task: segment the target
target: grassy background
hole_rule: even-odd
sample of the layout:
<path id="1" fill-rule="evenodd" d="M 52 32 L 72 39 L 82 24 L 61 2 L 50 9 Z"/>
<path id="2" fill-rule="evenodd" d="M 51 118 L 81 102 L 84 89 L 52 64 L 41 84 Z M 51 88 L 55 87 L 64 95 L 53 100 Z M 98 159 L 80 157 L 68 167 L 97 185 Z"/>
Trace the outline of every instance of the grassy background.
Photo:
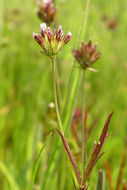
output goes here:
<path id="1" fill-rule="evenodd" d="M 32 37 L 32 32 L 40 32 L 39 26 L 41 22 L 37 17 L 35 12 L 36 8 L 36 1 L 16 0 L 4 0 L 0 2 L 0 96 L 0 181 L 0 190 L 17 189 L 28 189 L 36 157 L 39 152 L 41 146 L 45 141 L 47 134 L 58 125 L 55 120 L 54 111 L 48 106 L 53 100 L 52 77 L 50 60 L 39 53 L 40 48 L 35 42 Z M 89 124 L 98 115 L 101 117 L 88 142 L 88 149 L 90 154 L 94 140 L 97 140 L 104 124 L 104 122 L 109 112 L 114 111 L 114 115 L 110 127 L 111 134 L 104 148 L 109 151 L 103 157 L 97 165 L 90 179 L 90 189 L 95 189 L 95 180 L 97 180 L 97 170 L 102 167 L 105 171 L 104 160 L 109 159 L 113 175 L 113 180 L 114 186 L 116 182 L 124 144 L 125 138 L 127 134 L 127 113 L 126 109 L 127 105 L 127 56 L 126 49 L 127 37 L 126 33 L 127 27 L 127 14 L 126 10 L 127 6 L 127 1 L 114 0 L 110 1 L 100 0 L 93 1 L 91 0 L 86 34 L 85 39 L 87 42 L 91 36 L 94 43 L 98 42 L 99 48 L 102 52 L 102 58 L 96 63 L 95 68 L 100 71 L 97 73 L 87 72 L 86 81 L 86 106 L 91 105 L 89 117 Z M 72 33 L 72 40 L 63 50 L 58 57 L 59 80 L 61 105 L 67 85 L 69 75 L 72 65 L 72 58 L 71 49 L 75 47 L 78 32 L 81 18 L 82 2 L 75 0 L 56 0 L 56 4 L 58 8 L 57 18 L 57 24 L 62 24 L 63 28 L 66 33 L 69 29 Z M 63 152 L 61 160 L 57 162 L 57 166 L 53 174 L 48 175 L 46 186 L 42 188 L 43 179 L 48 166 L 48 162 L 53 148 L 59 137 L 55 132 L 47 142 L 44 149 L 41 160 L 37 176 L 35 189 L 72 189 L 72 179 L 67 160 Z M 80 150 L 76 144 L 70 128 L 68 135 L 68 141 L 74 153 Z M 79 89 L 75 106 L 81 107 L 81 89 Z M 123 179 L 127 179 L 127 163 L 123 174 Z M 110 27 L 112 23 L 116 26 Z"/>

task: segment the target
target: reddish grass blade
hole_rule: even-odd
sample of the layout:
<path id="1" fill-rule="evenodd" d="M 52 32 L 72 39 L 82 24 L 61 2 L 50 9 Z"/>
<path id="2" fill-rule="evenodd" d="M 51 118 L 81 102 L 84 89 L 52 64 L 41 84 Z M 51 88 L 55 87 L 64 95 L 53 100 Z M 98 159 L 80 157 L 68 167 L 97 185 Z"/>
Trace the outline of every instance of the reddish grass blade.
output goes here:
<path id="1" fill-rule="evenodd" d="M 123 171 L 125 164 L 126 157 L 126 153 L 124 150 L 122 157 L 121 165 L 119 171 L 117 182 L 116 186 L 116 190 L 119 190 L 120 188 L 121 181 L 122 179 Z"/>
<path id="2" fill-rule="evenodd" d="M 105 164 L 107 174 L 109 186 L 110 190 L 113 190 L 113 186 L 112 175 L 110 166 L 108 161 L 106 161 Z"/>
<path id="3" fill-rule="evenodd" d="M 78 181 L 79 185 L 81 185 L 81 176 L 77 165 L 71 151 L 69 146 L 65 138 L 60 131 L 56 129 L 59 134 L 60 135 L 64 146 L 68 156 L 73 168 Z"/>
<path id="4" fill-rule="evenodd" d="M 98 157 L 96 162 L 107 152 L 105 151 L 101 153 Z"/>
<path id="5" fill-rule="evenodd" d="M 102 148 L 104 143 L 108 136 L 107 132 L 109 127 L 110 121 L 113 113 L 109 114 L 109 115 L 106 121 L 100 137 L 99 140 L 100 141 L 96 144 L 94 146 L 93 152 L 86 168 L 84 175 L 84 183 L 86 183 L 87 178 L 88 178 L 92 171 L 100 155 L 100 152 Z"/>

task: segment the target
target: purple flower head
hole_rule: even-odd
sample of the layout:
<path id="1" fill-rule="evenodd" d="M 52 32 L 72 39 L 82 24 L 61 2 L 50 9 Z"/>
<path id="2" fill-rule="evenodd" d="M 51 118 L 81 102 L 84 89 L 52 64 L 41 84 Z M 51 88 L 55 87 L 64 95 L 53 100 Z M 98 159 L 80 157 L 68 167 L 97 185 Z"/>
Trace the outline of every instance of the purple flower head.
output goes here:
<path id="1" fill-rule="evenodd" d="M 84 42 L 81 43 L 81 47 L 79 49 L 75 50 L 76 49 L 72 50 L 73 55 L 81 67 L 81 68 L 85 70 L 86 69 L 89 67 L 91 67 L 96 60 L 100 58 L 101 54 L 101 52 L 96 52 L 97 45 L 92 46 L 92 42 L 93 41 L 89 40 L 88 44 L 84 44 L 86 43 Z"/>
<path id="2" fill-rule="evenodd" d="M 54 21 L 56 14 L 57 9 L 54 5 L 52 1 L 53 0 L 43 0 L 43 3 L 37 2 L 38 8 L 37 14 L 41 21 L 45 22 L 49 25 Z"/>
<path id="3" fill-rule="evenodd" d="M 41 33 L 39 34 L 33 33 L 33 36 L 35 40 L 42 48 L 41 54 L 42 53 L 47 56 L 51 58 L 52 60 L 64 46 L 66 44 L 70 41 L 71 37 L 71 32 L 68 32 L 67 36 L 66 34 L 65 36 L 62 30 L 62 26 L 60 25 L 58 29 L 59 30 L 53 30 L 49 27 L 46 26 L 46 23 L 43 23 L 40 25 L 41 29 Z"/>

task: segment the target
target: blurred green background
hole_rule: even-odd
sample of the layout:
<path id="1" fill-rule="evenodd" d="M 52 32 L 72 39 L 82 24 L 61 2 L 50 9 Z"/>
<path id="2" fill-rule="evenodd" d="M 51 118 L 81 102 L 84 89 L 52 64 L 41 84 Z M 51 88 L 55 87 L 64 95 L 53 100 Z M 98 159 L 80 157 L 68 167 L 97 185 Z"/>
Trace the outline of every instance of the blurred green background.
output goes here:
<path id="1" fill-rule="evenodd" d="M 40 32 L 40 21 L 36 14 L 37 5 L 35 0 L 1 0 L 0 3 L 0 161 L 0 190 L 16 189 L 28 189 L 33 169 L 35 159 L 40 150 L 41 144 L 45 142 L 46 137 L 53 128 L 57 127 L 57 124 L 49 104 L 54 101 L 53 97 L 52 76 L 50 60 L 40 53 L 40 47 L 35 42 L 32 37 L 32 32 Z M 108 151 L 98 163 L 93 172 L 90 179 L 90 189 L 95 189 L 95 181 L 97 181 L 97 173 L 99 168 L 105 169 L 104 161 L 108 159 L 111 167 L 114 186 L 115 186 L 120 165 L 126 137 L 127 135 L 127 37 L 126 33 L 127 29 L 127 1 L 115 0 L 110 1 L 100 0 L 95 1 L 91 0 L 89 10 L 89 14 L 85 39 L 86 43 L 91 37 L 94 43 L 98 42 L 98 49 L 102 52 L 102 56 L 94 66 L 99 71 L 95 73 L 87 71 L 86 78 L 86 107 L 90 105 L 91 107 L 88 119 L 89 124 L 99 115 L 99 121 L 93 131 L 88 142 L 88 149 L 89 155 L 92 150 L 93 144 L 98 138 L 108 114 L 112 111 L 114 112 L 110 127 L 111 134 L 103 148 Z M 61 105 L 67 87 L 67 83 L 72 65 L 72 55 L 71 51 L 75 46 L 76 41 L 80 25 L 82 6 L 82 1 L 78 0 L 56 0 L 55 2 L 58 9 L 56 20 L 57 25 L 62 24 L 64 32 L 67 33 L 69 29 L 72 33 L 72 38 L 68 45 L 61 52 L 58 57 L 58 64 L 59 80 L 58 80 Z M 47 142 L 43 152 L 36 180 L 35 189 L 68 189 L 72 189 L 73 185 L 71 174 L 65 154 L 63 152 L 61 160 L 53 175 L 48 176 L 47 187 L 42 187 L 42 183 L 45 172 L 48 166 L 48 160 L 55 142 L 59 137 L 55 132 Z M 70 128 L 67 138 L 75 154 L 78 149 Z M 81 107 L 81 88 L 79 88 L 75 107 Z M 123 181 L 127 179 L 127 164 L 125 165 L 123 177 Z M 106 179 L 107 189 L 110 188 Z"/>

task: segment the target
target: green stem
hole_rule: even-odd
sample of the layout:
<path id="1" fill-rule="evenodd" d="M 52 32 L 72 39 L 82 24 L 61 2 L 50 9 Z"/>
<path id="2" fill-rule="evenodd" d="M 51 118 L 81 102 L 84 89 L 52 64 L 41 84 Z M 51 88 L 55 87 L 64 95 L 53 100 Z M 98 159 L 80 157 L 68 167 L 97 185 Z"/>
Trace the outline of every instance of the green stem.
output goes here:
<path id="1" fill-rule="evenodd" d="M 83 69 L 82 78 L 82 180 L 83 178 L 85 169 L 86 155 L 86 132 L 84 122 L 85 107 L 85 72 Z"/>
<path id="2" fill-rule="evenodd" d="M 75 67 L 76 61 L 74 60 L 71 72 L 69 79 L 68 85 L 67 86 L 67 90 L 65 92 L 65 96 L 63 106 L 62 112 L 63 124 L 64 131 L 66 131 L 70 123 L 70 121 L 72 114 L 75 103 L 77 92 L 80 80 L 80 78 L 81 74 L 79 69 L 75 69 Z M 86 29 L 88 17 L 89 7 L 90 0 L 86 0 L 86 2 L 82 1 L 86 4 L 83 5 L 86 5 L 85 9 L 84 11 L 84 6 L 83 6 L 82 19 L 81 24 L 80 35 L 78 37 L 77 42 L 79 46 L 79 42 L 80 42 L 85 39 L 84 38 L 86 33 Z M 65 109 L 67 110 L 65 113 Z"/>
<path id="3" fill-rule="evenodd" d="M 82 26 L 84 30 L 83 29 L 80 35 L 80 40 L 79 38 L 80 41 L 84 40 L 85 37 L 87 24 L 89 12 L 89 8 L 90 0 L 86 0 L 86 1 L 83 0 L 82 5 L 82 7 L 85 7 L 85 11 L 82 11 L 83 16 L 84 20 L 83 18 L 84 23 L 83 21 L 83 26 Z"/>
<path id="4" fill-rule="evenodd" d="M 55 105 L 57 118 L 60 129 L 62 133 L 63 135 L 64 133 L 61 120 L 59 109 L 57 95 L 56 79 L 56 74 L 55 63 L 54 59 L 52 59 L 52 66 L 53 80 L 54 95 Z"/>

